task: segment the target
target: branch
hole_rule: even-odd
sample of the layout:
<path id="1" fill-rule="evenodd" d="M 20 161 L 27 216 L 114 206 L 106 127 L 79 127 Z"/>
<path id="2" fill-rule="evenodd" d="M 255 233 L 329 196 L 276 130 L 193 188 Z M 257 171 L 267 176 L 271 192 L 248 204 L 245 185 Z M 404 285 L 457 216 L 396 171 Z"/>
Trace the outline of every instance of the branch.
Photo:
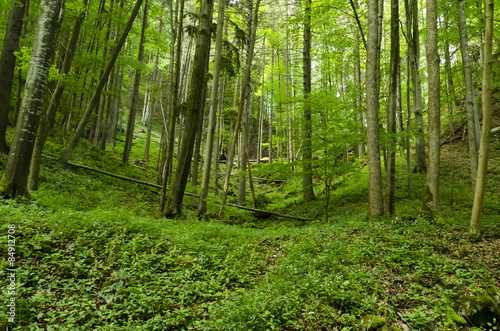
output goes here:
<path id="1" fill-rule="evenodd" d="M 365 50 L 367 50 L 367 45 L 363 31 L 358 15 L 354 4 L 353 1 L 354 0 L 350 0 L 350 3 L 352 8 L 354 12 L 355 18 L 359 28 L 362 39 L 364 46 Z"/>

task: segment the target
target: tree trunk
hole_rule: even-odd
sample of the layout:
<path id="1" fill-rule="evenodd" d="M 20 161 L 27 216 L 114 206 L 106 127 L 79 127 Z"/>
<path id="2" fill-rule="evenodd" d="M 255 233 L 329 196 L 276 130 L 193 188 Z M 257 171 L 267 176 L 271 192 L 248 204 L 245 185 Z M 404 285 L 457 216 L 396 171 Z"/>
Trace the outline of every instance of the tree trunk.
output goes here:
<path id="1" fill-rule="evenodd" d="M 469 155 L 472 187 L 476 188 L 477 162 L 477 151 L 479 147 L 481 131 L 479 123 L 476 100 L 475 99 L 474 87 L 472 79 L 472 72 L 469 54 L 468 38 L 467 33 L 465 13 L 464 2 L 463 0 L 457 0 L 459 19 L 459 28 L 463 70 L 466 89 L 467 121 L 469 144 Z"/>
<path id="2" fill-rule="evenodd" d="M 260 0 L 257 0 L 254 12 L 253 17 L 249 16 L 249 23 L 253 25 L 249 52 L 247 55 L 245 71 L 242 83 L 238 111 L 238 116 L 234 128 L 233 137 L 229 145 L 228 157 L 226 165 L 226 173 L 223 190 L 221 206 L 219 213 L 219 219 L 222 218 L 224 207 L 226 203 L 234 156 L 237 138 L 237 132 L 239 131 L 241 124 L 244 110 L 246 90 L 247 86 L 246 82 L 249 82 L 251 78 L 251 69 L 255 43 L 257 26 L 258 26 L 258 20 Z"/>
<path id="3" fill-rule="evenodd" d="M 167 145 L 165 148 L 166 155 L 162 170 L 162 190 L 160 194 L 160 214 L 163 214 L 164 210 L 164 205 L 166 197 L 166 187 L 171 177 L 175 142 L 175 133 L 176 123 L 178 116 L 178 112 L 177 105 L 178 107 L 179 86 L 181 63 L 182 36 L 184 12 L 184 4 L 185 0 L 176 0 L 178 4 L 180 2 L 180 7 L 177 31 L 177 35 L 175 39 L 176 46 L 175 51 L 175 62 L 171 78 L 170 103 L 170 107 L 169 126 L 167 131 L 168 135 L 166 141 Z"/>
<path id="4" fill-rule="evenodd" d="M 413 106 L 415 121 L 417 127 L 416 146 L 415 163 L 414 172 L 423 172 L 426 170 L 425 159 L 425 150 L 424 127 L 422 99 L 422 91 L 419 70 L 420 49 L 418 19 L 418 7 L 417 0 L 413 0 L 411 7 L 410 15 L 412 15 L 412 36 L 411 40 L 412 44 L 411 53 L 412 53 L 411 60 L 413 99 Z"/>
<path id="5" fill-rule="evenodd" d="M 135 18 L 139 10 L 143 0 L 137 0 L 136 4 L 131 13 L 131 15 L 120 38 L 115 45 L 112 56 L 99 80 L 96 90 L 92 96 L 91 100 L 88 105 L 83 116 L 80 121 L 70 142 L 58 160 L 58 164 L 65 164 L 69 159 L 73 151 L 76 146 L 83 131 L 100 99 L 100 96 L 119 53 L 132 26 Z"/>
<path id="6" fill-rule="evenodd" d="M 437 11 L 437 0 L 427 0 L 426 17 L 427 27 L 426 50 L 428 73 L 428 107 L 429 161 L 429 165 L 427 175 L 427 185 L 432 196 L 432 203 L 427 203 L 433 217 L 435 217 L 438 210 L 439 188 L 440 156 L 440 64 L 440 60 L 438 50 Z"/>
<path id="7" fill-rule="evenodd" d="M 41 157 L 44 145 L 48 136 L 49 131 L 53 125 L 56 112 L 60 102 L 60 100 L 64 90 L 64 84 L 61 78 L 57 83 L 56 87 L 53 93 L 47 108 L 46 113 L 42 115 L 37 131 L 37 134 L 31 160 L 28 189 L 33 191 L 38 189 L 38 181 Z M 82 11 L 78 16 L 75 22 L 72 33 L 67 45 L 64 60 L 60 72 L 61 76 L 66 75 L 70 70 L 74 54 L 76 50 L 76 46 L 79 37 L 82 24 L 85 17 L 85 11 Z M 87 0 L 82 0 L 81 2 L 85 9 L 87 5 Z"/>
<path id="8" fill-rule="evenodd" d="M 303 74 L 304 104 L 304 110 L 303 119 L 304 123 L 303 130 L 303 152 L 302 156 L 303 168 L 302 182 L 303 190 L 303 202 L 306 203 L 310 202 L 314 197 L 313 183 L 312 178 L 312 167 L 311 163 L 312 159 L 312 140 L 311 106 L 308 102 L 308 98 L 311 91 L 311 58 L 310 54 L 311 46 L 311 10 L 312 0 L 305 0 L 305 16 L 304 27 L 303 50 Z"/>
<path id="9" fill-rule="evenodd" d="M 470 240 L 475 241 L 481 239 L 481 221 L 483 209 L 487 170 L 489 151 L 490 132 L 492 123 L 492 102 L 491 93 L 492 71 L 492 44 L 493 26 L 494 4 L 494 0 L 486 0 L 485 15 L 485 36 L 484 40 L 483 67 L 482 96 L 483 118 L 483 123 L 480 147 L 476 185 L 470 227 L 468 236 Z"/>
<path id="10" fill-rule="evenodd" d="M 19 42 L 21 35 L 26 0 L 13 1 L 13 7 L 10 13 L 2 49 L 2 52 L 0 62 L 0 153 L 8 154 L 9 148 L 5 139 L 6 130 L 8 125 L 8 116 L 10 105 L 10 100 L 12 85 L 16 63 L 16 58 L 15 53 L 19 48 Z"/>
<path id="11" fill-rule="evenodd" d="M 202 215 L 206 213 L 207 205 L 207 200 L 209 186 L 210 174 L 214 142 L 214 135 L 217 118 L 219 84 L 220 73 L 222 54 L 223 33 L 225 4 L 225 0 L 219 0 L 219 2 L 216 38 L 213 81 L 212 81 L 211 102 L 208 125 L 206 142 L 204 164 L 202 181 L 201 186 L 201 194 L 197 211 L 198 215 Z M 218 158 L 217 153 L 213 158 Z"/>
<path id="12" fill-rule="evenodd" d="M 34 42 L 19 116 L 4 174 L 0 182 L 0 196 L 13 199 L 26 194 L 27 182 L 32 153 L 37 133 L 43 99 L 48 79 L 54 47 L 54 44 L 62 0 L 45 0 L 41 2 L 39 19 L 35 33 Z"/>
<path id="13" fill-rule="evenodd" d="M 190 94 L 188 100 L 188 106 L 181 148 L 178 157 L 178 164 L 166 204 L 165 217 L 181 216 L 182 212 L 182 203 L 185 189 L 188 179 L 195 140 L 199 123 L 201 116 L 203 102 L 202 97 L 202 93 L 205 83 L 204 78 L 206 71 L 210 50 L 210 30 L 212 18 L 213 4 L 213 0 L 203 0 L 200 10 L 200 22 L 199 33 L 196 48 L 194 64 L 191 82 Z"/>
<path id="14" fill-rule="evenodd" d="M 127 164 L 129 160 L 130 153 L 132 148 L 134 131 L 135 123 L 135 117 L 138 105 L 139 99 L 139 92 L 141 77 L 141 69 L 136 69 L 135 73 L 134 82 L 127 122 L 127 128 L 122 161 L 123 164 Z M 147 25 L 147 10 L 148 2 L 149 1 L 145 0 L 142 27 L 140 40 L 138 54 L 138 61 L 140 64 L 143 60 L 144 54 L 145 32 Z"/>
<path id="15" fill-rule="evenodd" d="M 391 48 L 390 71 L 390 75 L 389 96 L 387 114 L 387 128 L 388 134 L 387 151 L 386 174 L 386 198 L 387 212 L 392 216 L 395 210 L 395 160 L 397 144 L 396 137 L 396 113 L 397 103 L 398 69 L 400 62 L 399 35 L 399 5 L 398 0 L 391 0 Z"/>
<path id="16" fill-rule="evenodd" d="M 266 39 L 264 35 L 262 50 L 262 64 L 261 87 L 261 94 L 259 114 L 258 144 L 257 145 L 257 164 L 259 164 L 262 157 L 263 129 L 263 117 L 264 107 L 265 85 L 265 45 Z"/>
<path id="17" fill-rule="evenodd" d="M 377 76 L 378 72 L 377 67 L 379 52 L 377 51 L 378 33 L 378 9 L 377 0 L 368 0 L 368 26 L 367 49 L 366 76 L 366 83 L 367 143 L 368 153 L 367 157 L 369 169 L 369 203 L 368 207 L 369 217 L 379 217 L 383 215 L 384 209 L 382 190 L 382 180 L 380 158 L 379 129 L 378 115 L 379 109 L 379 98 L 377 84 Z"/>

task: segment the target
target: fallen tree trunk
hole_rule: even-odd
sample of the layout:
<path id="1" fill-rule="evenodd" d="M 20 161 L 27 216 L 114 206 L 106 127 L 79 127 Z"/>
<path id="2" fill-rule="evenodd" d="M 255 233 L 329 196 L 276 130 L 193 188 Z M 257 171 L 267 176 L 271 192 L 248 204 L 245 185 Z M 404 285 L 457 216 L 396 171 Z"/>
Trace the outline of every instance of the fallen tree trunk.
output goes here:
<path id="1" fill-rule="evenodd" d="M 247 207 L 229 203 L 227 203 L 227 205 L 233 207 L 249 211 L 267 214 L 285 218 L 294 219 L 304 221 L 314 221 L 311 219 L 309 219 L 296 216 L 282 214 L 274 212 Z"/>
<path id="2" fill-rule="evenodd" d="M 118 175 L 108 172 L 92 168 L 87 166 L 77 164 L 70 162 L 66 162 L 67 165 L 88 170 L 105 175 L 116 178 L 132 182 L 139 184 L 157 188 L 161 190 L 161 185 L 156 184 L 135 179 Z M 244 210 L 262 213 L 290 219 L 293 219 L 305 221 L 311 221 L 313 220 L 295 216 L 282 214 L 274 212 L 263 210 L 246 207 L 228 203 L 227 205 L 233 207 L 238 208 Z M 191 197 L 199 198 L 198 194 L 194 194 L 186 191 L 184 194 L 188 196 L 193 196 Z M 56 161 L 56 159 L 48 156 L 43 157 Z"/>
<path id="3" fill-rule="evenodd" d="M 457 128 L 455 128 L 454 132 L 447 137 L 440 145 L 441 146 L 442 146 L 450 142 L 453 135 L 457 133 L 465 124 L 467 121 L 467 117 L 464 117 L 459 124 Z"/>

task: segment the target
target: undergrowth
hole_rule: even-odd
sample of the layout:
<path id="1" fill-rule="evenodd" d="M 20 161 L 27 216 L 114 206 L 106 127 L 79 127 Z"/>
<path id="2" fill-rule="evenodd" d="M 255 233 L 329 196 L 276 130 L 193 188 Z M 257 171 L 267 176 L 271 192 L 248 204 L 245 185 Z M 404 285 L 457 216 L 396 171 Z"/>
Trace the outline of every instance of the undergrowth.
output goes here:
<path id="1" fill-rule="evenodd" d="M 255 168 L 256 188 L 261 208 L 311 218 L 310 222 L 260 217 L 250 212 L 228 207 L 222 220 L 217 220 L 220 198 L 210 194 L 207 218 L 195 219 L 190 197 L 185 198 L 185 220 L 170 220 L 158 216 L 158 190 L 69 166 L 62 168 L 49 159 L 43 159 L 40 189 L 32 194 L 33 200 L 0 200 L 0 227 L 2 242 L 2 257 L 0 261 L 0 287 L 7 289 L 7 234 L 9 223 L 16 226 L 17 321 L 14 330 L 357 330 L 360 317 L 371 314 L 384 318 L 389 326 L 427 330 L 452 330 L 457 328 L 446 315 L 459 293 L 480 292 L 490 285 L 500 286 L 500 226 L 498 212 L 497 188 L 490 188 L 484 214 L 484 240 L 478 244 L 468 243 L 466 236 L 470 212 L 470 197 L 467 173 L 460 168 L 454 172 L 454 199 L 451 199 L 450 173 L 443 170 L 441 215 L 449 227 L 420 216 L 421 203 L 419 197 L 425 178 L 424 174 L 412 174 L 413 199 L 407 198 L 405 165 L 398 163 L 396 216 L 372 221 L 366 220 L 367 166 L 345 174 L 332 191 L 329 222 L 324 219 L 325 194 L 320 182 L 315 182 L 316 199 L 306 205 L 302 204 L 300 174 L 295 174 L 290 165 L 262 165 Z M 155 183 L 154 159 L 147 164 L 119 166 L 120 153 L 102 152 L 83 140 L 73 158 L 75 162 Z M 443 169 L 450 168 L 455 156 L 444 157 Z M 494 162 L 490 176 L 498 177 L 498 165 Z M 6 311 L 0 311 L 0 325 L 7 320 Z M 0 295 L 0 300 L 5 303 L 9 298 L 5 289 Z M 52 145 L 48 151 L 56 153 L 62 146 Z M 141 158 L 139 148 L 130 159 Z M 5 166 L 6 156 L 1 156 L 0 169 Z M 251 197 L 247 195 L 247 205 L 252 206 Z M 142 135 L 136 144 L 143 144 Z"/>

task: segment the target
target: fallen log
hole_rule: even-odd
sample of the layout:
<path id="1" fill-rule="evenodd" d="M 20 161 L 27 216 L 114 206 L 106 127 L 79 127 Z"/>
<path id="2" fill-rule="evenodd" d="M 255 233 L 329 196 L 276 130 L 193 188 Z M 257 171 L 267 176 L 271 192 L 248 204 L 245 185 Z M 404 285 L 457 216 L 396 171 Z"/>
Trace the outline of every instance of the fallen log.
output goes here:
<path id="1" fill-rule="evenodd" d="M 75 167 L 84 169 L 105 175 L 116 178 L 156 188 L 161 189 L 161 186 L 156 184 L 135 179 L 123 176 L 118 175 L 108 172 L 92 168 L 87 166 L 76 164 L 71 162 L 67 162 L 68 165 Z M 237 205 L 228 203 L 226 205 L 244 210 L 263 213 L 285 218 L 300 220 L 305 221 L 311 221 L 313 220 L 295 216 L 282 214 L 265 210 L 256 209 Z M 188 196 L 191 196 L 199 199 L 199 195 L 191 193 L 187 191 L 183 193 Z M 53 157 L 43 156 L 45 157 L 57 161 Z"/>
<path id="2" fill-rule="evenodd" d="M 294 219 L 304 221 L 314 221 L 311 219 L 309 219 L 296 216 L 282 214 L 274 212 L 264 210 L 256 209 L 248 207 L 227 203 L 227 205 L 233 207 L 245 210 L 254 212 L 263 213 L 285 218 Z"/>

